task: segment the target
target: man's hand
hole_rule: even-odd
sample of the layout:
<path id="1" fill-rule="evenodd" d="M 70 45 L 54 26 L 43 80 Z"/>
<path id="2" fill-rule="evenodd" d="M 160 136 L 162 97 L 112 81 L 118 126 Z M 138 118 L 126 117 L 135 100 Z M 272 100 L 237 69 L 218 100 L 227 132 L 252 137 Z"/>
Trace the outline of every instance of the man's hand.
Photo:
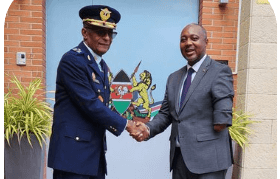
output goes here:
<path id="1" fill-rule="evenodd" d="M 140 133 L 140 131 L 137 131 L 136 124 L 134 121 L 130 120 L 128 120 L 127 123 L 126 129 L 130 134 L 131 136 L 132 134 L 135 135 L 138 133 Z"/>
<path id="2" fill-rule="evenodd" d="M 150 133 L 148 128 L 144 123 L 137 121 L 136 123 L 137 131 L 139 132 L 134 134 L 130 133 L 130 134 L 133 138 L 139 142 L 143 141 L 147 139 L 149 137 Z"/>

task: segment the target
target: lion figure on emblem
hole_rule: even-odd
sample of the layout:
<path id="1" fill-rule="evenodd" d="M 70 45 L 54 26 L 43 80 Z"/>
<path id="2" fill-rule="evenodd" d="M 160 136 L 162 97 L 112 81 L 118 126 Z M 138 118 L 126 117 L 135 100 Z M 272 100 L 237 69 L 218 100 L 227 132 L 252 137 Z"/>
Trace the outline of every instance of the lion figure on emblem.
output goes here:
<path id="1" fill-rule="evenodd" d="M 152 77 L 150 72 L 146 70 L 143 70 L 145 71 L 139 74 L 141 82 L 137 82 L 136 79 L 135 74 L 132 78 L 132 80 L 133 86 L 131 90 L 130 88 L 130 92 L 138 91 L 138 92 L 140 96 L 135 102 L 132 102 L 132 104 L 138 107 L 141 105 L 144 106 L 142 107 L 148 111 L 148 113 L 147 117 L 150 117 L 151 115 L 151 109 L 149 106 L 149 105 L 154 103 L 154 100 L 152 96 L 152 92 L 156 87 L 156 85 L 153 85 L 150 90 L 150 94 L 151 102 L 149 99 L 148 93 L 148 89 L 150 88 L 152 81 Z"/>

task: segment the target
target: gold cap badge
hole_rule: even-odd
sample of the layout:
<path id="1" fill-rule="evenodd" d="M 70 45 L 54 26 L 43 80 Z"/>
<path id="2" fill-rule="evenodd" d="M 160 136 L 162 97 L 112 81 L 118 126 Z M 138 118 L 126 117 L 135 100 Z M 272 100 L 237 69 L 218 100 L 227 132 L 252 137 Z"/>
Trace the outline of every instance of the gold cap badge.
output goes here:
<path id="1" fill-rule="evenodd" d="M 105 9 L 101 9 L 100 16 L 102 21 L 106 21 L 110 18 L 111 14 L 110 16 L 111 12 L 112 11 L 109 11 L 106 7 Z"/>

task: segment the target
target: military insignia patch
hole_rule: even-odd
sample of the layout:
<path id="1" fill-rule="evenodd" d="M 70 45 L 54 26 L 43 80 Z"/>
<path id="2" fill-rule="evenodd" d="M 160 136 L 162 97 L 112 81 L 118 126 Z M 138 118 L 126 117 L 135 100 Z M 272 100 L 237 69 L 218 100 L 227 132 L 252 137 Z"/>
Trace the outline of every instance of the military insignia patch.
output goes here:
<path id="1" fill-rule="evenodd" d="M 78 53 L 81 53 L 82 52 L 80 48 L 73 48 L 72 50 Z"/>
<path id="2" fill-rule="evenodd" d="M 96 79 L 96 76 L 94 72 L 92 72 L 92 80 L 96 83 L 100 84 L 99 80 Z"/>
<path id="3" fill-rule="evenodd" d="M 103 103 L 104 100 L 100 94 L 98 97 L 98 99 Z"/>

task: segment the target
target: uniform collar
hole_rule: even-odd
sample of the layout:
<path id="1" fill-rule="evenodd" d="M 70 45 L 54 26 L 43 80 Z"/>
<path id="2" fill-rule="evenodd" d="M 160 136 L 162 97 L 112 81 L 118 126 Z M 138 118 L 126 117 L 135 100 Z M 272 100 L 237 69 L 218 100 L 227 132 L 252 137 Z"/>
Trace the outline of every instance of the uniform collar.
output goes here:
<path id="1" fill-rule="evenodd" d="M 84 44 L 87 48 L 94 58 L 97 64 L 99 64 L 101 62 L 102 58 L 102 57 L 93 52 L 93 51 L 89 46 L 88 48 L 87 44 L 83 41 Z"/>

